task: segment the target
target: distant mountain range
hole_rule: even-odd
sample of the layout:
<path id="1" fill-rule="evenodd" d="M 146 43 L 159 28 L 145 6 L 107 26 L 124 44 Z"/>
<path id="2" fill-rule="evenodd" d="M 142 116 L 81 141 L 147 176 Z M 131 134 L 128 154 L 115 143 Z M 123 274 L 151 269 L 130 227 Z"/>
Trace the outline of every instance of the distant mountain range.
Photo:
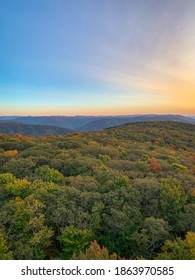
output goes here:
<path id="1" fill-rule="evenodd" d="M 140 122 L 167 121 L 181 122 L 186 123 L 195 124 L 195 116 L 190 116 L 190 117 L 179 115 L 173 115 L 169 114 L 165 115 L 149 114 L 151 115 L 140 115 L 108 116 L 24 116 L 12 116 L 0 117 L 0 133 L 18 133 L 32 135 L 40 135 L 59 134 L 63 134 L 72 133 L 78 131 L 87 131 L 98 130 L 130 123 Z"/>
<path id="2" fill-rule="evenodd" d="M 188 117 L 177 115 L 142 115 L 138 116 L 126 116 L 122 118 L 123 117 L 115 117 L 103 118 L 91 121 L 91 122 L 80 127 L 80 130 L 83 131 L 100 130 L 102 129 L 125 124 L 130 123 L 140 122 L 167 121 L 181 122 L 195 124 L 195 119 Z"/>

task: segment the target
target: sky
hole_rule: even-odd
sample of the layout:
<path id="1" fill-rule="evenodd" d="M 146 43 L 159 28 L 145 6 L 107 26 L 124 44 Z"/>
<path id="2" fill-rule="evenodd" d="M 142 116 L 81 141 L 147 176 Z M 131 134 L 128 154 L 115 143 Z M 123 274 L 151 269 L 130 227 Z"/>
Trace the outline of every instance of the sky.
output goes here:
<path id="1" fill-rule="evenodd" d="M 148 114 L 152 113 L 163 114 L 172 114 L 195 115 L 195 0 L 189 0 L 49 0 L 0 0 L 0 115 L 107 115 Z"/>

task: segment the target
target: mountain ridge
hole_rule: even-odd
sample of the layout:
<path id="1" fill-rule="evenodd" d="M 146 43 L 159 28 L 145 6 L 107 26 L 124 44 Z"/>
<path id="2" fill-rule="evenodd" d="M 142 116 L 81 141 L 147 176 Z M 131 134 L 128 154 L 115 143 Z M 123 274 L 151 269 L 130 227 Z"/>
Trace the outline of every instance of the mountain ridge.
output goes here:
<path id="1" fill-rule="evenodd" d="M 0 119 L 0 133 L 10 134 L 11 133 L 18 133 L 30 135 L 41 135 L 58 134 L 60 135 L 69 133 L 82 132 L 92 131 L 115 127 L 123 125 L 130 123 L 149 122 L 154 122 L 159 121 L 161 122 L 166 121 L 186 123 L 195 124 L 195 120 L 192 116 L 191 118 L 186 116 L 166 114 L 166 115 L 149 114 L 147 115 L 135 115 L 113 116 L 35 116 L 17 117 L 14 119 L 10 116 L 6 116 L 4 121 L 2 116 Z"/>
<path id="2" fill-rule="evenodd" d="M 10 115 L 10 120 L 19 123 L 27 124 L 32 125 L 47 125 L 76 130 L 77 131 L 86 131 L 97 130 L 132 122 L 149 121 L 176 121 L 190 123 L 195 124 L 195 118 L 181 115 L 167 114 L 160 115 L 158 114 L 138 114 L 136 115 L 119 115 L 97 116 L 31 116 L 17 117 L 14 119 Z M 9 121 L 9 116 L 3 117 L 3 115 L 0 119 L 1 121 L 4 118 Z"/>
<path id="3" fill-rule="evenodd" d="M 195 120 L 189 118 L 184 116 L 176 115 L 142 115 L 140 116 L 133 116 L 125 118 L 113 118 L 111 119 L 107 118 L 99 120 L 96 120 L 80 128 L 81 131 L 87 131 L 103 129 L 116 126 L 125 124 L 130 123 L 141 122 L 145 122 L 152 121 L 150 122 L 159 121 L 171 121 L 188 123 L 195 124 Z"/>

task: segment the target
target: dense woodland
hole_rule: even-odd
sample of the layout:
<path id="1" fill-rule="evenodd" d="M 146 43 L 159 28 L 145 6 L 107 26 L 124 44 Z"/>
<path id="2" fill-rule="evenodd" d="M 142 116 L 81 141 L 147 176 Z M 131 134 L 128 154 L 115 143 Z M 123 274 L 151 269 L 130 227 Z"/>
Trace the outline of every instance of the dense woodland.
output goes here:
<path id="1" fill-rule="evenodd" d="M 195 125 L 170 122 L 149 122 L 145 123 L 134 123 L 99 131 L 66 135 L 35 137 L 18 134 L 10 135 L 0 134 L 0 259 L 195 259 Z"/>

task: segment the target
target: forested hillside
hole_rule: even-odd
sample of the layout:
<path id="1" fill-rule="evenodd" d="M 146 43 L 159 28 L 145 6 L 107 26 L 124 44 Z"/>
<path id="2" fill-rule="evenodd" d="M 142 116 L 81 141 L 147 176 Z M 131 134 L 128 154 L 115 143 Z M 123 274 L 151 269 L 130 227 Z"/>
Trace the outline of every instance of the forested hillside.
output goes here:
<path id="1" fill-rule="evenodd" d="M 58 127 L 54 126 L 46 125 L 36 125 L 24 124 L 13 121 L 0 121 L 0 134 L 14 134 L 16 133 L 29 135 L 33 136 L 37 136 L 56 135 L 62 135 L 70 133 L 74 132 L 73 131 L 72 129 Z"/>
<path id="2" fill-rule="evenodd" d="M 195 259 L 195 125 L 172 122 L 146 122 L 144 123 L 133 123 L 100 131 L 81 133 L 35 137 L 18 134 L 12 135 L 0 134 L 0 259 L 144 259 Z"/>

